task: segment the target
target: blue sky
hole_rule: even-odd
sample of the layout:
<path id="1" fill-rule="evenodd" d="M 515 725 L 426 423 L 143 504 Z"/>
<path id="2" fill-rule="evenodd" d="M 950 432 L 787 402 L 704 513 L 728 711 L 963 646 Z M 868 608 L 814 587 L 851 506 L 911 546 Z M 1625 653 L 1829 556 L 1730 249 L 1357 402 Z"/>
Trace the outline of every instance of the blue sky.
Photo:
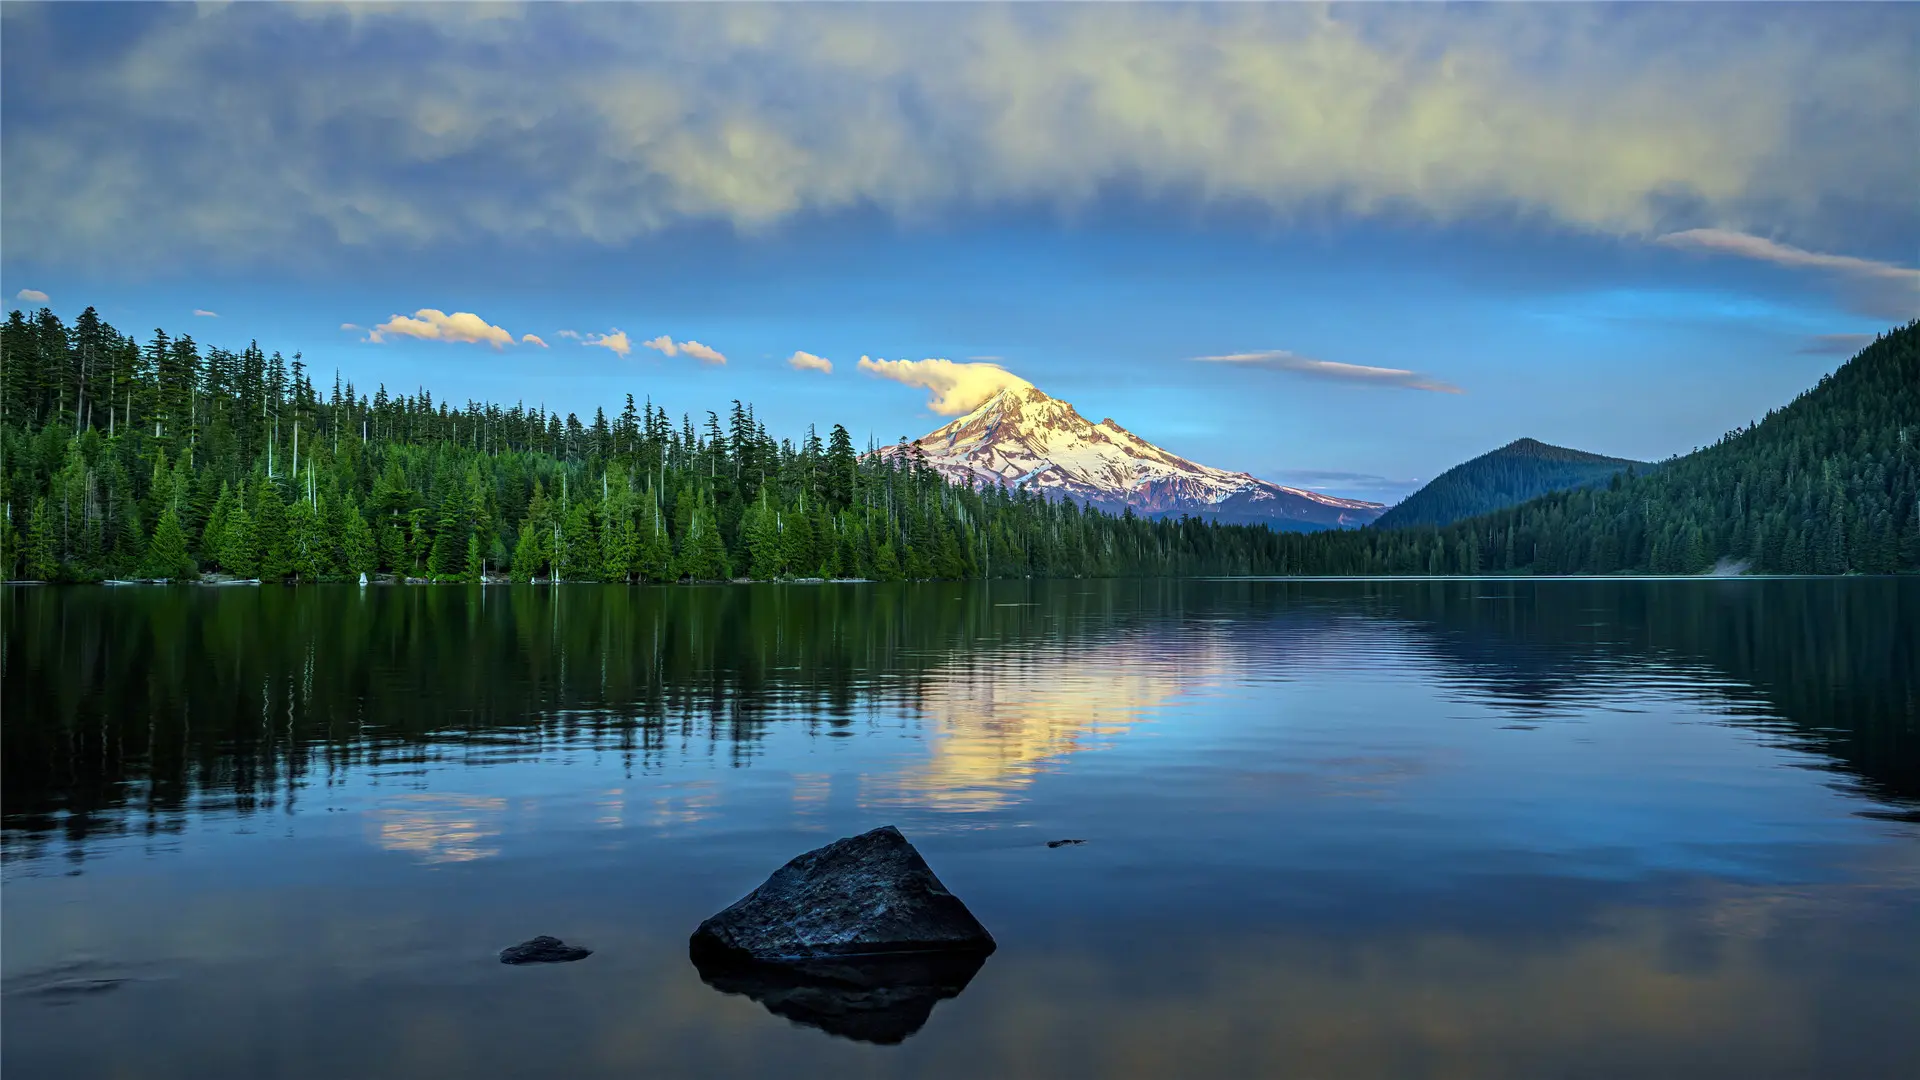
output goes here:
<path id="1" fill-rule="evenodd" d="M 1910 5 L 1157 6 L 1153 5 L 8 5 L 0 77 L 0 290 L 16 304 L 73 315 L 90 303 L 125 332 L 163 328 L 232 347 L 253 339 L 359 382 L 582 411 L 647 394 L 678 415 L 748 400 L 778 434 L 835 422 L 885 441 L 937 427 L 934 366 L 862 371 L 859 357 L 996 365 L 1186 456 L 1288 483 L 1387 502 L 1449 465 L 1521 436 L 1644 459 L 1690 450 L 1803 390 L 1871 335 L 1920 314 L 1920 112 L 1920 17 Z M 951 402 L 993 383 L 992 369 L 974 369 Z M 832 361 L 832 373 L 790 366 L 800 351 Z"/>

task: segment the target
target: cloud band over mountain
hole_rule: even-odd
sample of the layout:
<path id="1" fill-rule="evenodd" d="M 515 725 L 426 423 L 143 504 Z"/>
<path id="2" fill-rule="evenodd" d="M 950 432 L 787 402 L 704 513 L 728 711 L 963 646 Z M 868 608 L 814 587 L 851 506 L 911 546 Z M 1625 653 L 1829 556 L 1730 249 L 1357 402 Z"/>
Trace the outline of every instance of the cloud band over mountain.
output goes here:
<path id="1" fill-rule="evenodd" d="M 1410 370 L 1359 365 L 1314 359 L 1283 350 L 1270 350 L 1255 352 L 1193 357 L 1194 361 L 1238 365 L 1284 371 L 1324 379 L 1367 385 L 1395 387 L 1450 394 L 1464 393 L 1462 389 Z"/>

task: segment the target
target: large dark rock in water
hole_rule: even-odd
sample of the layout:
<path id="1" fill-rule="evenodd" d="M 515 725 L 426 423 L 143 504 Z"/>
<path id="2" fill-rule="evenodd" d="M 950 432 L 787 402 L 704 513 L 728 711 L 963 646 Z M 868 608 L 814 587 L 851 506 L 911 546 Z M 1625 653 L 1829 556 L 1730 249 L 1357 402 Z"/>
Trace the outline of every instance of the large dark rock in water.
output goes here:
<path id="1" fill-rule="evenodd" d="M 702 923 L 691 938 L 694 955 L 775 962 L 894 953 L 946 952 L 988 954 L 996 947 L 991 936 L 959 899 L 949 892 L 897 828 L 888 825 L 858 836 L 843 839 L 793 858 L 750 894 Z"/>
<path id="2" fill-rule="evenodd" d="M 959 899 L 949 892 L 898 829 L 888 826 L 805 853 L 789 862 L 745 898 L 703 922 L 691 937 L 690 954 L 703 980 L 721 992 L 746 995 L 779 1016 L 846 1038 L 885 1044 L 898 1043 L 923 1027 L 937 1002 L 959 995 L 996 947 L 991 936 Z"/>
<path id="3" fill-rule="evenodd" d="M 958 995 L 986 961 L 986 952 L 937 952 L 870 954 L 852 957 L 770 963 L 695 951 L 695 966 L 704 982 L 723 993 L 744 995 L 785 1019 L 841 1037 L 878 1044 L 898 1044 L 921 1029 L 938 1002 Z"/>

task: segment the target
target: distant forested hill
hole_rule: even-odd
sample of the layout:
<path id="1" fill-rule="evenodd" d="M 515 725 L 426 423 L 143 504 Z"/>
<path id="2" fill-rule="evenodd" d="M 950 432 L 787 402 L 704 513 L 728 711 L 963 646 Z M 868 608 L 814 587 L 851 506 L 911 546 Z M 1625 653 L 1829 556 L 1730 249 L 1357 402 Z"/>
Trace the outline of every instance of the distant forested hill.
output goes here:
<path id="1" fill-rule="evenodd" d="M 1728 433 L 1711 447 L 1665 462 L 1646 475 L 1617 474 L 1602 487 L 1565 490 L 1455 524 L 1281 538 L 1281 573 L 1702 573 L 1723 559 L 1747 563 L 1754 572 L 1817 573 L 1920 571 L 1920 320 L 1881 336 L 1813 388 L 1760 422 Z"/>
<path id="2" fill-rule="evenodd" d="M 1510 506 L 1544 494 L 1601 483 L 1632 465 L 1645 470 L 1643 463 L 1549 445 L 1530 438 L 1523 438 L 1447 470 L 1376 520 L 1372 527 L 1386 529 L 1420 525 L 1443 525 Z"/>

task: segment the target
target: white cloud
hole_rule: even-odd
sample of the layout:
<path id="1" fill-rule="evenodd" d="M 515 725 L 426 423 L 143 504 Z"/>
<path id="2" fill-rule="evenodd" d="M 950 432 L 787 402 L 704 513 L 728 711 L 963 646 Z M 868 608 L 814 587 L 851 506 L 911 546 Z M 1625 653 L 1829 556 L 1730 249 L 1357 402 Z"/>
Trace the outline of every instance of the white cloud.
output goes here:
<path id="1" fill-rule="evenodd" d="M 548 348 L 547 343 L 537 335 L 528 333 L 523 335 L 520 339 L 522 343 L 528 343 L 536 345 L 542 348 Z"/>
<path id="2" fill-rule="evenodd" d="M 218 318 L 218 313 L 205 309 L 194 309 L 192 314 L 196 317 L 203 317 Z"/>
<path id="3" fill-rule="evenodd" d="M 623 358 L 629 355 L 632 347 L 627 334 L 616 327 L 611 334 L 588 333 L 581 342 L 586 346 L 606 348 Z"/>
<path id="4" fill-rule="evenodd" d="M 1850 306 L 1863 313 L 1886 318 L 1905 319 L 1920 315 L 1920 270 L 1882 261 L 1812 251 L 1759 236 L 1728 230 L 1702 228 L 1660 235 L 1656 243 L 1684 250 L 1736 256 L 1789 268 L 1829 273 L 1839 279 Z"/>
<path id="5" fill-rule="evenodd" d="M 832 361 L 828 359 L 803 350 L 797 350 L 788 358 L 787 363 L 796 370 L 818 371 L 824 374 L 831 374 L 833 367 Z"/>
<path id="6" fill-rule="evenodd" d="M 970 411 L 1004 389 L 1030 387 L 1031 383 L 994 363 L 958 363 L 942 358 L 932 358 L 920 360 L 874 360 L 864 355 L 859 358 L 858 368 L 880 377 L 931 391 L 927 407 L 937 415 L 958 415 Z"/>
<path id="7" fill-rule="evenodd" d="M 412 317 L 395 315 L 370 330 L 367 340 L 374 343 L 383 342 L 390 334 L 426 340 L 490 344 L 497 348 L 514 343 L 514 336 L 502 327 L 490 324 L 476 314 L 465 312 L 448 313 L 430 308 L 417 310 Z"/>
<path id="8" fill-rule="evenodd" d="M 1327 215 L 1453 222 L 1509 213 L 1577 229 L 1645 236 L 1691 225 L 1779 228 L 1806 241 L 1914 221 L 1912 142 L 1885 135 L 1915 128 L 1910 18 L 1903 5 L 1505 5 L 1464 9 L 1449 5 L 495 5 L 403 4 L 352 6 L 232 4 L 153 9 L 124 43 L 48 37 L 7 52 L 23 96 L 6 123 L 4 230 L 17 258 L 166 257 L 179 245 L 246 258 L 306 257 L 308 241 L 362 248 L 413 248 L 485 238 L 618 244 L 693 219 L 758 228 L 798 215 L 869 207 L 907 221 L 1014 203 L 1080 210 L 1116 189 L 1180 206 L 1260 210 L 1278 223 Z M 302 77 L 234 82 L 234 73 L 279 70 Z M 392 41 L 410 42 L 405 64 L 386 55 Z M 274 154 L 258 154 L 260 132 L 274 131 Z M 536 33 L 551 49 L 508 48 Z"/>
<path id="9" fill-rule="evenodd" d="M 23 288 L 16 295 L 16 299 L 23 301 L 37 303 L 45 303 L 49 298 L 48 294 L 40 290 Z"/>
<path id="10" fill-rule="evenodd" d="M 579 332 L 568 329 L 563 329 L 557 332 L 558 337 L 579 340 L 583 337 Z"/>
<path id="11" fill-rule="evenodd" d="M 1283 350 L 1192 357 L 1194 361 L 1233 364 L 1284 371 L 1357 384 L 1395 387 L 1451 394 L 1464 393 L 1461 389 L 1410 370 L 1359 365 L 1314 359 Z"/>
<path id="12" fill-rule="evenodd" d="M 726 357 L 717 350 L 696 341 L 689 340 L 680 343 L 680 351 L 705 363 L 719 365 L 723 365 L 727 363 Z"/>
<path id="13" fill-rule="evenodd" d="M 343 322 L 340 326 L 341 331 L 351 331 L 358 332 L 363 328 L 353 322 Z"/>
<path id="14" fill-rule="evenodd" d="M 643 347 L 658 351 L 668 357 L 684 354 L 700 360 L 705 363 L 723 365 L 727 362 L 726 357 L 718 351 L 697 341 L 691 340 L 676 342 L 668 335 L 664 334 L 641 343 Z"/>

